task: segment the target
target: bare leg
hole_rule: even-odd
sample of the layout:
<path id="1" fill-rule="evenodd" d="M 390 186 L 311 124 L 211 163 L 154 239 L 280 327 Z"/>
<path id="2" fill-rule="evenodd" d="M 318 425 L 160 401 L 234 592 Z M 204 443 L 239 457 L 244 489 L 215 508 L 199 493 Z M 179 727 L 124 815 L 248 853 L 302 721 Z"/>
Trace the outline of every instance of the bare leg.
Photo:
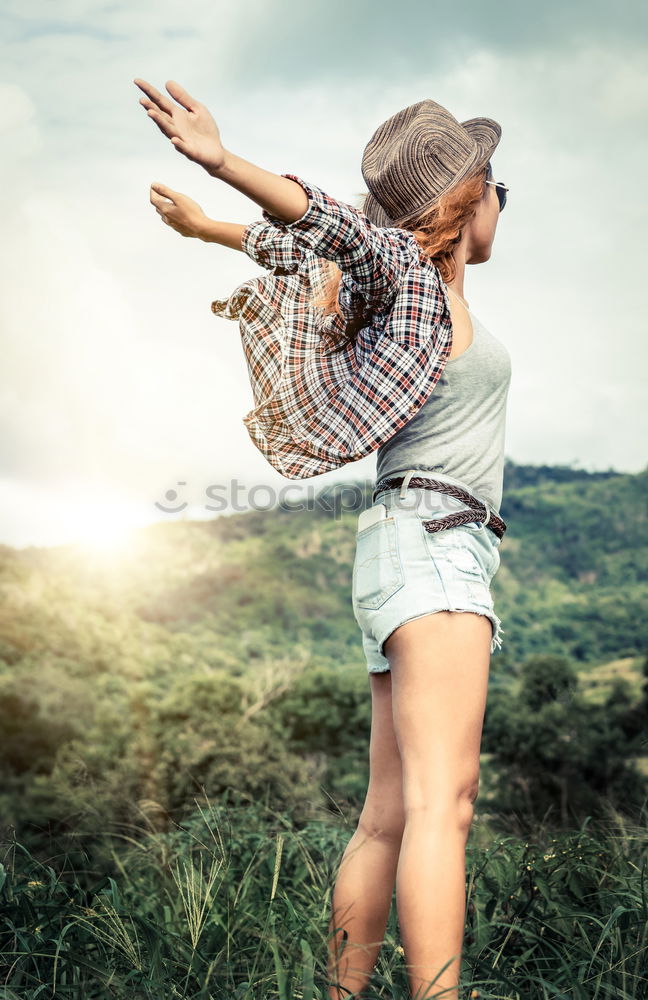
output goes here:
<path id="1" fill-rule="evenodd" d="M 492 629 L 489 619 L 476 613 L 442 611 L 405 623 L 393 632 L 383 647 L 391 666 L 394 728 L 402 762 L 402 781 L 405 825 L 396 877 L 396 893 L 399 922 L 412 997 L 438 997 L 457 1000 L 465 915 L 465 846 L 473 815 L 473 802 L 478 792 L 480 744 L 487 690 Z"/>
<path id="2" fill-rule="evenodd" d="M 370 752 L 370 777 L 366 798 L 356 831 L 349 842 L 342 858 L 332 900 L 332 915 L 329 927 L 329 981 L 335 985 L 329 987 L 329 997 L 333 1000 L 343 1000 L 351 993 L 359 993 L 368 984 L 383 941 L 392 899 L 404 823 L 401 764 L 393 726 L 390 671 L 382 674 L 370 674 L 372 701 L 372 718 Z"/>

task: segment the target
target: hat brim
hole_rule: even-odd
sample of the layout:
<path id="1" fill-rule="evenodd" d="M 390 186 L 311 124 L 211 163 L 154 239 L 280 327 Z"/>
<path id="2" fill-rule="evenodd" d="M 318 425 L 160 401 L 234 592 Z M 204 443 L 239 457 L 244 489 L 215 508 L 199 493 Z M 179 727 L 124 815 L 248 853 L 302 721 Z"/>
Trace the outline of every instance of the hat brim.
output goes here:
<path id="1" fill-rule="evenodd" d="M 478 147 L 479 153 L 476 166 L 480 166 L 486 163 L 490 158 L 498 145 L 501 138 L 501 126 L 494 120 L 482 117 L 478 117 L 459 123 L 467 131 Z"/>
<path id="2" fill-rule="evenodd" d="M 488 118 L 478 117 L 459 123 L 468 132 L 476 147 L 474 155 L 470 159 L 463 171 L 457 176 L 456 183 L 468 174 L 476 171 L 487 163 L 493 154 L 501 138 L 501 126 L 495 121 Z M 397 228 L 416 217 L 420 212 L 415 213 L 405 219 L 397 221 L 392 220 L 372 193 L 368 192 L 362 210 L 371 223 L 381 228 Z M 430 203 L 431 207 L 438 198 Z"/>
<path id="3" fill-rule="evenodd" d="M 394 224 L 381 205 L 371 192 L 367 193 L 362 210 L 372 224 L 381 228 L 388 228 L 396 226 Z"/>

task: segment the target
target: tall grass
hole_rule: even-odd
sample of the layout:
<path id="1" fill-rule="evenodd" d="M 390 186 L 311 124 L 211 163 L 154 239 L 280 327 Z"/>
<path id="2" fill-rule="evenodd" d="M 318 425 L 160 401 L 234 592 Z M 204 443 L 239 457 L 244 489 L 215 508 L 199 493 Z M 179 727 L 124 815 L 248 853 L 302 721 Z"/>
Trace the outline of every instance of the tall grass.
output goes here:
<path id="1" fill-rule="evenodd" d="M 327 996 L 326 953 L 331 894 L 339 860 L 352 829 L 317 819 L 297 829 L 288 818 L 257 803 L 239 801 L 232 805 L 200 803 L 191 818 L 171 831 L 108 839 L 112 872 L 89 879 L 36 859 L 16 841 L 4 845 L 0 881 L 0 997 L 30 1000 L 49 998 L 155 1000 L 324 1000 Z M 648 996 L 648 907 L 646 877 L 647 836 L 645 824 L 629 825 L 616 815 L 607 822 L 561 834 L 542 829 L 529 840 L 494 834 L 488 847 L 468 844 L 466 929 L 463 966 L 465 997 L 493 1000 L 642 1000 Z M 404 1000 L 409 996 L 403 952 L 398 939 L 396 910 L 393 904 L 381 953 L 366 997 Z"/>

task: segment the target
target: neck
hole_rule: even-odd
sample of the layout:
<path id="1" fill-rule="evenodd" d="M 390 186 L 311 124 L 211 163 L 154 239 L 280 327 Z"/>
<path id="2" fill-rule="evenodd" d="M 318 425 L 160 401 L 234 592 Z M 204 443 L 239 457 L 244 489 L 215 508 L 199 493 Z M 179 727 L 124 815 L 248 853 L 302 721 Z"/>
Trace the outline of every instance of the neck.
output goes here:
<path id="1" fill-rule="evenodd" d="M 452 290 L 462 298 L 465 299 L 464 292 L 464 281 L 466 257 L 466 245 L 464 237 L 455 249 L 453 254 L 456 266 L 456 272 L 453 280 L 447 283 Z"/>

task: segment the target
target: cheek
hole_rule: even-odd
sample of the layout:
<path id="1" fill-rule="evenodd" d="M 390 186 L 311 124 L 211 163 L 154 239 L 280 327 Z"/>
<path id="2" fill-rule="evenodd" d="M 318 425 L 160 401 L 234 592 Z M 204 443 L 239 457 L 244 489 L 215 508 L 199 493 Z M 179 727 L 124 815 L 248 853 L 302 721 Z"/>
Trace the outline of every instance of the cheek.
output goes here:
<path id="1" fill-rule="evenodd" d="M 484 218 L 482 224 L 479 228 L 478 238 L 480 243 L 483 245 L 490 245 L 494 237 L 498 219 L 498 214 L 489 213 L 487 217 Z"/>

